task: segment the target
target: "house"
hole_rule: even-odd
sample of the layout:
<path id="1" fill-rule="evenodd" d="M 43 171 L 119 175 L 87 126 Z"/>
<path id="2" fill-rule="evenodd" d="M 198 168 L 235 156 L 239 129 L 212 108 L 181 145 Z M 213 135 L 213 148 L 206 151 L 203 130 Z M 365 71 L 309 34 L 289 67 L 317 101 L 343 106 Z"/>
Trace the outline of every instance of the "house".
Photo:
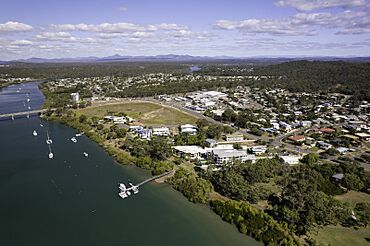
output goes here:
<path id="1" fill-rule="evenodd" d="M 256 159 L 255 155 L 251 155 L 247 154 L 247 152 L 242 150 L 228 149 L 214 149 L 212 152 L 216 164 L 232 163 L 236 160 L 238 160 L 243 162 L 248 161 L 252 161 L 252 163 L 254 163 Z"/>
<path id="2" fill-rule="evenodd" d="M 198 146 L 174 146 L 173 149 L 175 154 L 180 157 L 183 158 L 194 160 L 199 160 L 203 159 L 206 153 L 206 150 Z"/>
<path id="3" fill-rule="evenodd" d="M 325 134 L 330 134 L 334 132 L 335 132 L 335 130 L 331 128 L 320 128 L 318 131 Z"/>
<path id="4" fill-rule="evenodd" d="M 337 150 L 335 151 L 337 151 L 341 154 L 344 154 L 350 150 L 349 148 L 343 147 L 339 147 L 335 149 Z"/>
<path id="5" fill-rule="evenodd" d="M 362 140 L 366 141 L 370 141 L 370 134 L 364 133 L 360 132 L 362 133 L 356 133 L 355 135 L 361 139 Z"/>
<path id="6" fill-rule="evenodd" d="M 285 122 L 281 121 L 279 123 L 280 128 L 281 128 L 288 132 L 292 130 L 292 125 L 289 124 Z"/>
<path id="7" fill-rule="evenodd" d="M 74 93 L 72 93 L 70 94 L 73 102 L 79 102 L 80 100 L 80 96 L 78 92 Z"/>
<path id="8" fill-rule="evenodd" d="M 244 140 L 244 136 L 241 134 L 235 134 L 231 135 L 226 135 L 226 141 L 231 142 L 242 141 Z"/>
<path id="9" fill-rule="evenodd" d="M 186 125 L 182 125 L 180 126 L 180 130 L 181 134 L 186 133 L 190 134 L 191 135 L 195 135 L 197 132 L 197 127 L 190 124 L 184 124 Z"/>
<path id="10" fill-rule="evenodd" d="M 301 121 L 300 124 L 301 127 L 310 127 L 312 125 L 312 121 Z"/>
<path id="11" fill-rule="evenodd" d="M 259 155 L 265 153 L 267 150 L 267 146 L 263 145 L 259 145 L 261 146 L 253 146 L 249 148 L 249 151 L 256 155 Z"/>
<path id="12" fill-rule="evenodd" d="M 279 130 L 280 128 L 280 127 L 279 123 L 275 122 L 272 122 L 271 125 L 273 129 Z"/>
<path id="13" fill-rule="evenodd" d="M 105 115 L 104 120 L 111 121 L 112 121 L 117 124 L 123 123 L 121 124 L 123 124 L 127 122 L 126 118 L 124 116 L 118 117 L 120 116 L 106 116 Z"/>
<path id="14" fill-rule="evenodd" d="M 206 139 L 205 142 L 206 146 L 212 148 L 217 145 L 217 141 L 213 139 Z"/>
<path id="15" fill-rule="evenodd" d="M 321 149 L 326 150 L 330 149 L 332 146 L 332 145 L 323 141 L 319 141 L 316 143 L 317 147 L 319 147 Z"/>
<path id="16" fill-rule="evenodd" d="M 339 182 L 343 179 L 344 175 L 343 173 L 337 173 L 331 176 L 334 181 Z"/>
<path id="17" fill-rule="evenodd" d="M 142 129 L 138 131 L 136 131 L 136 132 L 140 138 L 150 140 L 152 132 L 151 129 Z"/>
<path id="18" fill-rule="evenodd" d="M 155 136 L 168 136 L 170 133 L 169 128 L 165 127 L 161 127 L 159 128 L 153 128 L 153 132 L 152 135 Z"/>
<path id="19" fill-rule="evenodd" d="M 292 136 L 289 136 L 288 139 L 289 140 L 296 143 L 301 143 L 305 141 L 306 140 L 305 136 L 301 135 L 296 135 Z"/>
<path id="20" fill-rule="evenodd" d="M 300 157 L 296 155 L 282 155 L 284 156 L 279 156 L 279 159 L 285 164 L 291 165 L 295 165 L 299 163 Z"/>

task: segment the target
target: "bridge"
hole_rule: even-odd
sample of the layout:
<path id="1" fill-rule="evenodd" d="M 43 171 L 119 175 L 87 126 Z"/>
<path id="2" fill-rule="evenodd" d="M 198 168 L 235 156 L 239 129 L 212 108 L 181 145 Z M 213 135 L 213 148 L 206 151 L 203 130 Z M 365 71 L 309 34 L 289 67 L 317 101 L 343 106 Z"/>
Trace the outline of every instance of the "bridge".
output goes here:
<path id="1" fill-rule="evenodd" d="M 15 118 L 17 116 L 29 116 L 31 115 L 43 113 L 49 110 L 50 109 L 40 109 L 36 110 L 31 110 L 27 111 L 19 112 L 12 113 L 0 114 L 0 118 Z"/>

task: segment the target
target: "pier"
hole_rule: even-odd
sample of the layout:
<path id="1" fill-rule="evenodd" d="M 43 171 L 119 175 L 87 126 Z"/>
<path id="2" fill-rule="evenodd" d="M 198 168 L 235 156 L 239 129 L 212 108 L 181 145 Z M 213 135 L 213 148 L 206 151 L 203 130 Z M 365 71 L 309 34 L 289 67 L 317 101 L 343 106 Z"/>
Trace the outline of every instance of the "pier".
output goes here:
<path id="1" fill-rule="evenodd" d="M 149 178 L 135 185 L 134 185 L 131 183 L 128 184 L 132 187 L 126 188 L 126 186 L 122 183 L 120 183 L 118 188 L 119 188 L 120 191 L 118 195 L 123 199 L 124 199 L 130 196 L 132 193 L 135 194 L 139 193 L 139 187 L 147 183 L 152 181 L 163 177 L 171 174 L 175 172 L 173 169 L 172 171 L 166 172 L 162 174 Z"/>
<path id="2" fill-rule="evenodd" d="M 174 172 L 172 169 L 171 171 L 167 172 L 164 173 L 153 177 L 147 179 L 137 184 L 136 186 L 139 187 L 147 183 L 160 178 L 168 175 Z"/>

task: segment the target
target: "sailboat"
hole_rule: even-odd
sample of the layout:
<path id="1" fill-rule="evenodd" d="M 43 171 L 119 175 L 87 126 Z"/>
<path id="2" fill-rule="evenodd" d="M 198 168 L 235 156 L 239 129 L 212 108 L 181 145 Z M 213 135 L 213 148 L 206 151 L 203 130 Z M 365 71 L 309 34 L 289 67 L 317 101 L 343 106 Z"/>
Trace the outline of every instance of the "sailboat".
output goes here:
<path id="1" fill-rule="evenodd" d="M 46 142 L 49 146 L 52 142 L 52 140 L 50 139 L 48 131 L 47 132 L 47 138 Z"/>
<path id="2" fill-rule="evenodd" d="M 51 146 L 49 145 L 48 144 L 49 148 L 49 156 L 48 154 L 49 159 L 52 159 L 53 158 L 53 154 L 51 150 Z"/>

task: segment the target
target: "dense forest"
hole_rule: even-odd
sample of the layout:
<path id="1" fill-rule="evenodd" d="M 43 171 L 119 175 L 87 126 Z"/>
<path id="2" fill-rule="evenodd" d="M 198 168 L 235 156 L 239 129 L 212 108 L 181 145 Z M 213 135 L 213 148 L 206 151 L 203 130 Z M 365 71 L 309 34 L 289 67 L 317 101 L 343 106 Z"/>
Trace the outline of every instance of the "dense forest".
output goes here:
<path id="1" fill-rule="evenodd" d="M 15 77 L 28 77 L 40 79 L 76 78 L 112 76 L 123 77 L 135 76 L 140 74 L 164 72 L 169 73 L 186 73 L 189 68 L 189 64 L 185 64 L 172 62 L 168 63 L 164 62 L 145 62 L 140 63 L 132 62 L 112 62 L 108 63 L 34 63 L 15 63 L 7 67 L 0 67 L 0 74 L 8 74 Z"/>
<path id="2" fill-rule="evenodd" d="M 219 87 L 235 87 L 241 85 L 246 85 L 264 88 L 269 87 L 274 87 L 285 88 L 295 92 L 316 92 L 320 91 L 327 92 L 336 92 L 355 95 L 359 100 L 370 99 L 370 63 L 361 63 L 337 61 L 292 61 L 278 64 L 254 63 L 231 63 L 227 64 L 212 62 L 214 63 L 197 63 L 202 69 L 194 73 L 194 75 L 235 76 L 260 76 L 260 80 L 246 79 L 241 82 L 224 80 L 222 77 L 215 81 L 192 82 L 188 81 L 184 81 L 170 82 L 156 86 L 150 84 L 144 91 L 142 88 L 130 87 L 114 96 L 131 96 L 138 97 L 162 94 L 181 93 L 204 89 L 213 89 Z M 0 68 L 0 74 L 15 77 L 28 77 L 40 79 L 73 78 L 110 76 L 123 77 L 128 77 L 151 73 L 170 73 L 180 75 L 187 74 L 192 63 L 174 62 L 111 62 L 109 63 L 45 63 L 39 64 L 15 63 L 8 67 L 4 67 Z M 268 78 L 262 76 L 272 76 Z"/>
<path id="3" fill-rule="evenodd" d="M 260 87 L 274 87 L 285 88 L 295 92 L 325 91 L 342 93 L 347 94 L 353 94 L 363 99 L 370 98 L 370 63 L 354 63 L 338 61 L 294 61 L 285 63 L 262 66 L 243 66 L 239 65 L 222 67 L 216 66 L 209 66 L 197 72 L 197 74 L 210 75 L 235 76 L 237 75 L 246 76 L 274 76 L 274 78 L 262 79 L 253 85 Z"/>

